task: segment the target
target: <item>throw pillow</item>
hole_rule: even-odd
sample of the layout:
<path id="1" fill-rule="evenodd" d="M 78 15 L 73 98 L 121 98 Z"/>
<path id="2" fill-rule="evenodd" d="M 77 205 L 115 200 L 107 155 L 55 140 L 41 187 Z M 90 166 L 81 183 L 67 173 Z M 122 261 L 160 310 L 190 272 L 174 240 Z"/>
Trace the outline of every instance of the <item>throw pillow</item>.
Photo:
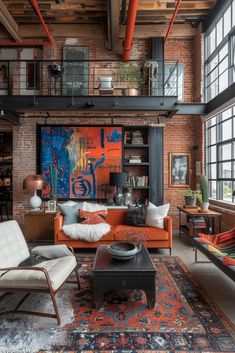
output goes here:
<path id="1" fill-rule="evenodd" d="M 106 223 L 105 219 L 106 217 L 106 211 L 104 210 L 100 210 L 93 212 L 91 212 L 83 210 L 79 210 L 78 214 L 79 222 L 79 223 L 84 224 L 93 224 Z"/>
<path id="2" fill-rule="evenodd" d="M 159 206 L 156 206 L 150 202 L 149 202 L 147 207 L 147 211 L 145 223 L 148 226 L 164 229 L 164 219 L 167 215 L 169 210 L 170 205 L 168 204 L 163 205 Z"/>
<path id="3" fill-rule="evenodd" d="M 199 233 L 198 236 L 199 236 L 203 239 L 220 248 L 228 248 L 235 245 L 235 227 L 225 232 L 214 235 L 211 235 L 203 233 Z"/>
<path id="4" fill-rule="evenodd" d="M 125 220 L 125 224 L 135 226 L 145 226 L 146 212 L 146 206 L 142 205 L 144 206 L 133 207 L 135 206 L 128 206 L 127 214 L 126 215 Z"/>
<path id="5" fill-rule="evenodd" d="M 58 206 L 60 210 L 64 217 L 63 224 L 63 225 L 67 225 L 76 223 L 78 222 L 77 215 L 78 210 L 81 208 L 81 204 L 79 203 L 75 203 L 77 204 L 73 206 L 69 206 L 65 204 L 58 204 Z"/>

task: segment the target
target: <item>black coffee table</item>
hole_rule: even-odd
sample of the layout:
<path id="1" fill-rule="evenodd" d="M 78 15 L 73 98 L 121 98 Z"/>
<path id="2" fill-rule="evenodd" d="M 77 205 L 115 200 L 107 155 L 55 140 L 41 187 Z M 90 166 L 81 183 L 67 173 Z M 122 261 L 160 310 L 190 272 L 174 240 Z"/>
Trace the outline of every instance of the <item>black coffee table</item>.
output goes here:
<path id="1" fill-rule="evenodd" d="M 141 251 L 132 259 L 124 261 L 113 259 L 111 255 L 107 251 L 107 246 L 98 246 L 96 254 L 93 269 L 95 294 L 96 306 L 100 307 L 105 292 L 111 289 L 141 289 L 145 291 L 149 308 L 154 308 L 156 291 L 155 284 L 156 269 L 146 248 L 143 246 Z"/>

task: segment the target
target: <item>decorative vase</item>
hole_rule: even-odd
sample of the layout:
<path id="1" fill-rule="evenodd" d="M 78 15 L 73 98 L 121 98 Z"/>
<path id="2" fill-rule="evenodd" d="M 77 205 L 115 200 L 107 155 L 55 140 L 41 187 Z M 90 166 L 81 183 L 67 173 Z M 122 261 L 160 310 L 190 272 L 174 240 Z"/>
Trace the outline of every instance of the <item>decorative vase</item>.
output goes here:
<path id="1" fill-rule="evenodd" d="M 100 76 L 98 79 L 100 83 L 99 88 L 100 89 L 107 90 L 112 89 L 112 83 L 111 85 L 112 77 L 106 76 Z"/>
<path id="2" fill-rule="evenodd" d="M 209 202 L 202 202 L 201 205 L 201 210 L 203 211 L 207 211 L 209 207 Z"/>
<path id="3" fill-rule="evenodd" d="M 124 194 L 124 202 L 123 200 L 124 205 L 125 205 L 127 206 L 132 204 L 132 189 L 128 188 Z"/>

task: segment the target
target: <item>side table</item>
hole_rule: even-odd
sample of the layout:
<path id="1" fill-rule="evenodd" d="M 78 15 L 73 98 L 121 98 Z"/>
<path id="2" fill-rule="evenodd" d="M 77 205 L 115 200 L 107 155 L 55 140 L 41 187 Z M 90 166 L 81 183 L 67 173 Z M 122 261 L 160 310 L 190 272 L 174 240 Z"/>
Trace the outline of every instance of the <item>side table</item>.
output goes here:
<path id="1" fill-rule="evenodd" d="M 29 212 L 25 214 L 25 236 L 27 241 L 33 241 L 44 242 L 53 242 L 54 240 L 54 217 L 56 216 L 56 212 L 52 212 L 48 213 L 44 212 Z"/>
<path id="2" fill-rule="evenodd" d="M 221 218 L 222 214 L 211 210 L 209 210 L 205 212 L 200 212 L 196 209 L 189 209 L 178 206 L 177 207 L 177 208 L 179 212 L 179 233 L 181 236 L 181 233 L 185 226 L 185 224 L 182 224 L 182 213 L 186 215 L 188 218 L 192 218 L 193 220 L 193 237 L 197 236 L 196 235 L 196 229 L 197 229 L 194 225 L 194 219 L 200 216 L 204 218 L 206 225 L 206 232 L 208 233 L 212 232 L 213 235 L 215 232 L 215 219 L 218 219 L 218 231 L 220 234 L 221 230 Z"/>

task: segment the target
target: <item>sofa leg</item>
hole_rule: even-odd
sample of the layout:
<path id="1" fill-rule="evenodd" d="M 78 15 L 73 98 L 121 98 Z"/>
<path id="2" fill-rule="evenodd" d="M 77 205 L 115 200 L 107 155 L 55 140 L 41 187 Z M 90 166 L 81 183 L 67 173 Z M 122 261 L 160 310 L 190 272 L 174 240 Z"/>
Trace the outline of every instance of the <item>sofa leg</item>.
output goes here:
<path id="1" fill-rule="evenodd" d="M 77 279 L 78 289 L 80 290 L 81 289 L 80 280 L 79 274 L 77 268 L 75 268 L 75 271 Z"/>
<path id="2" fill-rule="evenodd" d="M 172 253 L 172 249 L 170 247 L 169 249 L 169 255 L 173 254 Z"/>

